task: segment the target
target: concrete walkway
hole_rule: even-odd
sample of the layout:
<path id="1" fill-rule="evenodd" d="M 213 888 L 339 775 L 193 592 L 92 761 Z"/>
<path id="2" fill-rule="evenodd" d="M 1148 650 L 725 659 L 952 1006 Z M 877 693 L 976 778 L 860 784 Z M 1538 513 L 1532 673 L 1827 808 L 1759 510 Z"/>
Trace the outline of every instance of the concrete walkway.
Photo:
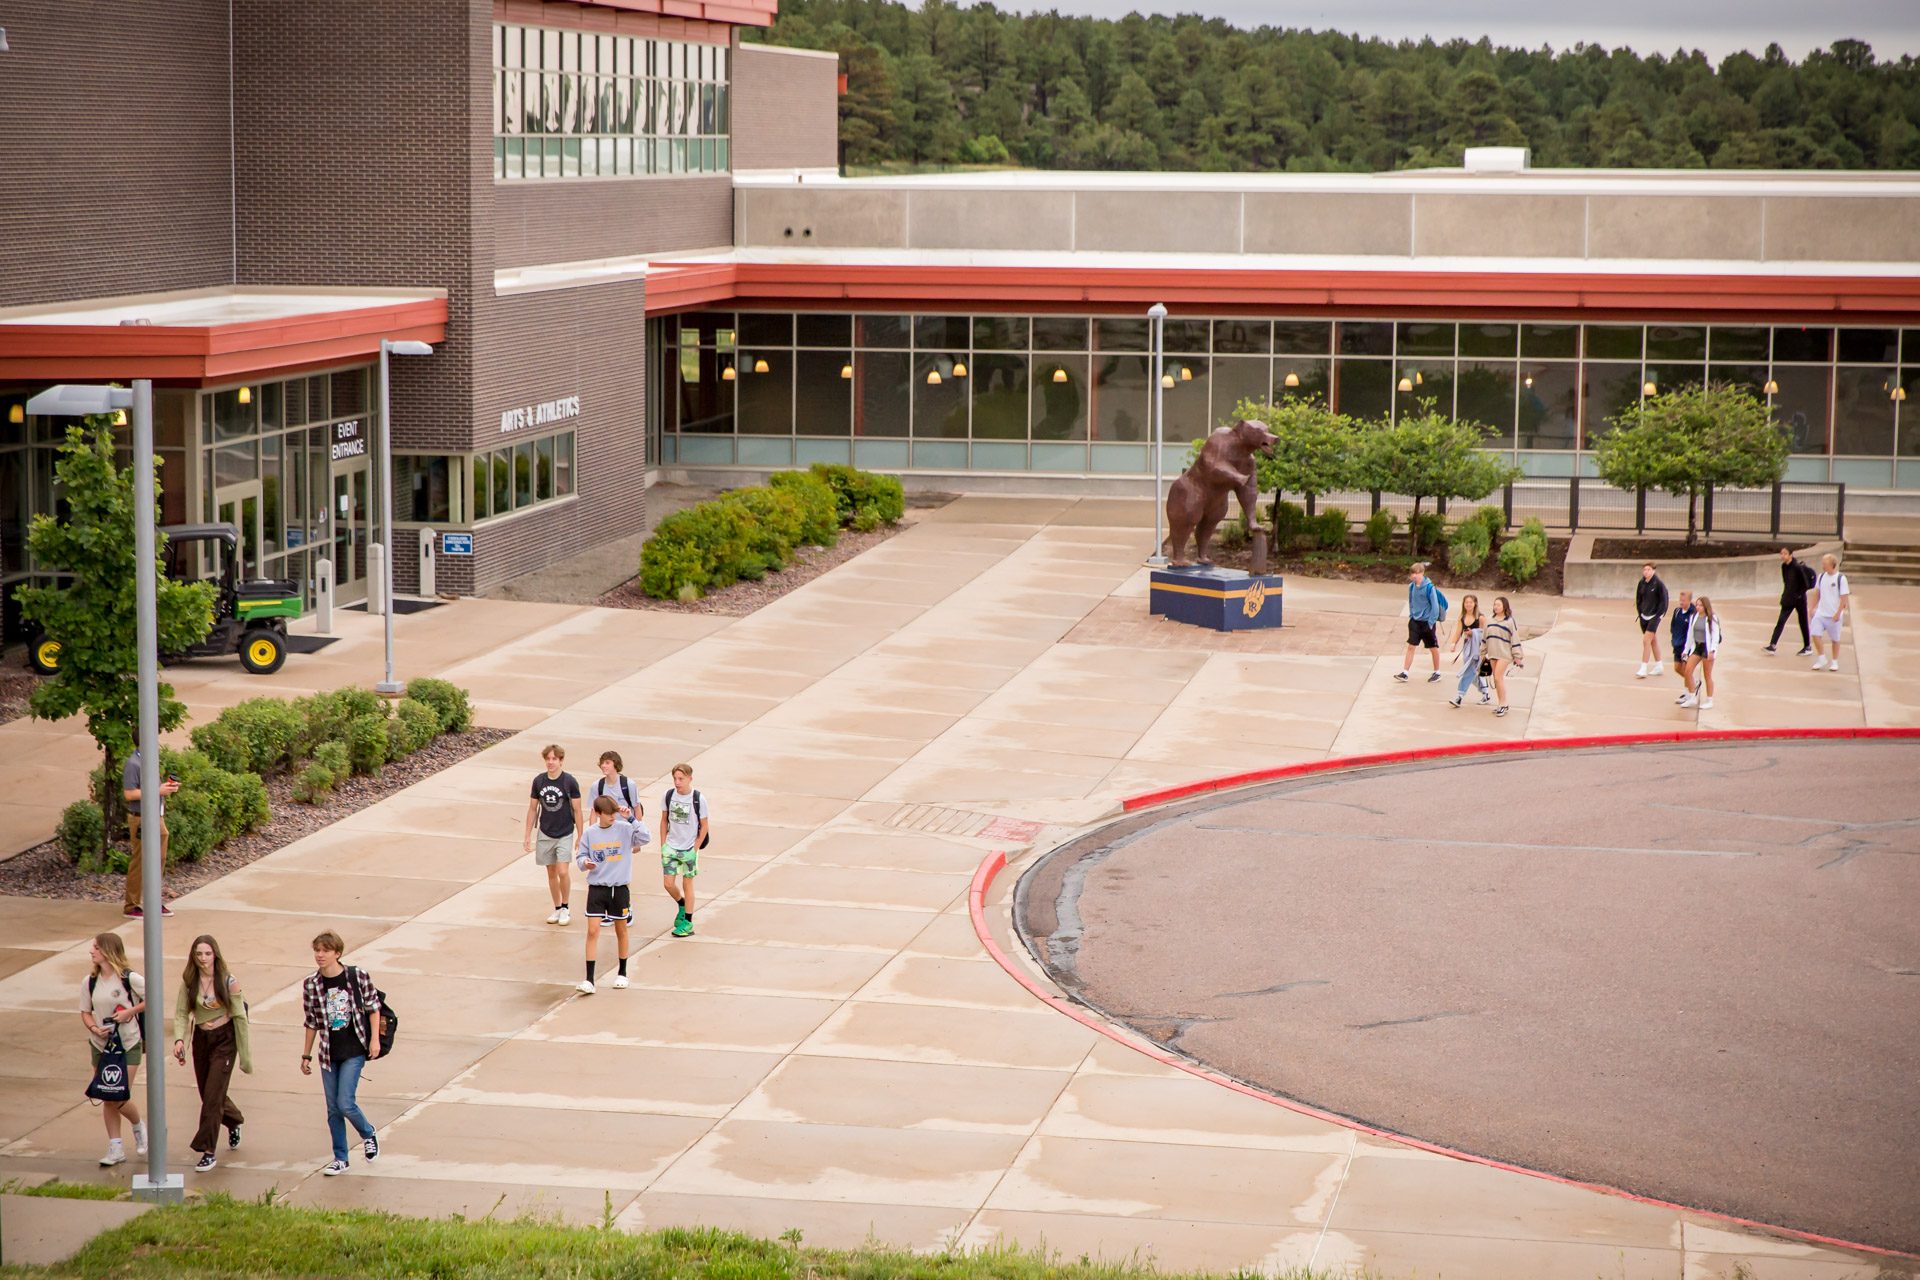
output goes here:
<path id="1" fill-rule="evenodd" d="M 1531 641 L 1508 719 L 1443 707 L 1442 685 L 1398 686 L 1400 588 L 1300 581 L 1286 595 L 1299 631 L 1276 650 L 1126 643 L 1151 533 L 1149 505 L 1120 499 L 966 498 L 746 619 L 557 608 L 510 639 L 465 649 L 442 672 L 474 690 L 486 721 L 526 730 L 503 744 L 177 902 L 169 955 L 202 931 L 217 934 L 250 993 L 258 1071 L 238 1082 L 247 1142 L 200 1186 L 415 1213 L 549 1211 L 633 1227 L 699 1222 L 828 1244 L 1041 1241 L 1069 1256 L 1149 1256 L 1163 1268 L 1369 1267 L 1386 1275 L 1519 1276 L 1835 1277 L 1873 1272 L 1854 1255 L 1742 1233 L 1716 1222 L 1374 1141 L 1186 1076 L 1068 1019 L 1031 997 L 984 954 L 967 917 L 968 878 L 991 849 L 1032 857 L 1144 789 L 1236 770 L 1393 746 L 1692 725 L 1674 682 L 1635 681 L 1632 624 L 1616 602 L 1520 600 L 1520 620 L 1553 627 Z M 638 878 L 632 988 L 580 997 L 581 929 L 547 927 L 543 875 L 519 849 L 525 793 L 545 741 L 563 743 L 581 775 L 611 746 L 657 800 L 672 762 L 691 759 L 715 815 L 694 939 L 669 940 L 667 899 Z M 97 905 L 0 899 L 9 960 L 0 996 L 0 1176 L 97 1176 L 98 1116 L 79 1099 L 87 1062 L 74 1014 L 88 934 L 119 922 Z M 317 1084 L 298 1075 L 299 989 L 314 929 L 335 926 L 403 1014 L 402 1047 L 366 1073 L 360 1100 L 387 1147 L 378 1164 L 321 1180 L 326 1144 Z M 1712 723 L 1913 723 L 1920 697 L 1899 680 L 1823 674 L 1757 652 L 1765 637 L 1736 605 Z M 1862 589 L 1855 599 L 1870 663 L 1915 645 L 1920 590 Z M 195 1104 L 188 1072 L 170 1071 L 175 1160 L 184 1159 Z M 468 602 L 426 617 L 541 606 Z"/>

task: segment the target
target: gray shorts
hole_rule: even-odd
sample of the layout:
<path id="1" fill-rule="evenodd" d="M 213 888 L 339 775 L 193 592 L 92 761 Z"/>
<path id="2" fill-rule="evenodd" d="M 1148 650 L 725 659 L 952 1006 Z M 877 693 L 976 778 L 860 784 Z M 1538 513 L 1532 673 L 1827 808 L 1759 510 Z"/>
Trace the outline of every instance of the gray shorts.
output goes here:
<path id="1" fill-rule="evenodd" d="M 534 860 L 537 865 L 550 866 L 570 862 L 576 838 L 572 835 L 555 838 L 537 832 L 535 840 Z"/>

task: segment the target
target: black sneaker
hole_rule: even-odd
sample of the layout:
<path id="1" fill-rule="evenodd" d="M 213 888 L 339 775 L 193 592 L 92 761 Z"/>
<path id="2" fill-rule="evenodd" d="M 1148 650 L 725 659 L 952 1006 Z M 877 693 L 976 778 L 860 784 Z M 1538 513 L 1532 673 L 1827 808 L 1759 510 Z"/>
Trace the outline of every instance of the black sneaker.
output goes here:
<path id="1" fill-rule="evenodd" d="M 1428 678 L 1427 683 L 1433 683 L 1440 682 L 1443 678 L 1440 672 L 1434 671 Z"/>
<path id="2" fill-rule="evenodd" d="M 1805 657 L 1811 655 L 1814 651 L 1810 646 L 1802 648 L 1795 656 Z"/>
<path id="3" fill-rule="evenodd" d="M 1405 683 L 1409 681 L 1409 677 L 1408 672 L 1404 671 L 1395 674 L 1393 678 L 1396 682 Z"/>
<path id="4" fill-rule="evenodd" d="M 217 1163 L 215 1155 L 210 1152 L 201 1155 L 195 1167 L 196 1172 L 204 1173 L 215 1168 Z"/>
<path id="5" fill-rule="evenodd" d="M 365 1138 L 363 1146 L 365 1158 L 369 1163 L 376 1160 L 379 1154 L 379 1144 L 377 1136 L 371 1135 Z"/>
<path id="6" fill-rule="evenodd" d="M 230 1149 L 237 1149 L 241 1142 L 241 1129 L 239 1125 L 233 1125 L 228 1128 L 228 1144 Z"/>
<path id="7" fill-rule="evenodd" d="M 1765 646 L 1763 652 L 1771 655 L 1776 652 L 1776 645 L 1770 644 Z"/>

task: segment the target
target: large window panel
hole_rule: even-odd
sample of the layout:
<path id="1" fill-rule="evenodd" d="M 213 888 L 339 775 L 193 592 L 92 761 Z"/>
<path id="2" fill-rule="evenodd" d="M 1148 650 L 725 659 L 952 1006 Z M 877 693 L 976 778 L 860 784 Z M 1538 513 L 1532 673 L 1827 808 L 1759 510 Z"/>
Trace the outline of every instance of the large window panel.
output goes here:
<path id="1" fill-rule="evenodd" d="M 1210 412 L 1210 382 L 1208 361 L 1203 357 L 1184 355 L 1166 360 L 1162 383 L 1170 378 L 1172 385 L 1162 387 L 1166 419 L 1162 441 L 1169 446 L 1208 436 L 1213 428 Z"/>
<path id="2" fill-rule="evenodd" d="M 1833 329 L 1824 327 L 1782 327 L 1773 329 L 1773 363 L 1826 363 L 1832 360 Z"/>
<path id="3" fill-rule="evenodd" d="M 1451 357 L 1455 354 L 1456 326 L 1451 323 L 1421 322 L 1402 322 L 1397 325 L 1397 354 L 1401 356 L 1432 356 Z"/>
<path id="4" fill-rule="evenodd" d="M 1094 440 L 1114 442 L 1141 442 L 1150 437 L 1150 356 L 1122 354 L 1102 354 L 1094 356 L 1093 414 Z"/>
<path id="5" fill-rule="evenodd" d="M 1510 359 L 1517 354 L 1518 326 L 1512 323 L 1492 322 L 1469 322 L 1459 326 L 1459 354 L 1463 357 Z"/>
<path id="6" fill-rule="evenodd" d="M 1774 366 L 1773 377 L 1778 389 L 1771 399 L 1775 418 L 1787 431 L 1792 452 L 1799 454 L 1827 454 L 1832 400 L 1831 370 L 1823 366 Z"/>
<path id="7" fill-rule="evenodd" d="M 851 432 L 851 410 L 855 372 L 851 353 L 846 351 L 820 350 L 801 350 L 796 355 L 795 429 L 799 435 L 846 436 Z"/>
<path id="8" fill-rule="evenodd" d="M 965 316 L 919 315 L 913 318 L 914 347 L 929 351 L 966 351 L 971 345 L 971 320 Z"/>
<path id="9" fill-rule="evenodd" d="M 1032 382 L 1032 438 L 1037 441 L 1085 441 L 1089 434 L 1089 356 L 1074 355 L 1037 355 L 1034 359 Z"/>
<path id="10" fill-rule="evenodd" d="M 1898 423 L 1898 453 L 1904 457 L 1920 457 L 1920 368 L 1909 367 L 1901 370 L 1899 385 L 1906 395 L 1895 404 Z M 1913 464 L 1902 464 L 1903 471 Z"/>
<path id="11" fill-rule="evenodd" d="M 1029 319 L 1023 316 L 976 316 L 973 320 L 972 345 L 975 350 L 1024 351 L 1029 345 Z"/>
<path id="12" fill-rule="evenodd" d="M 860 351 L 855 353 L 853 385 L 854 435 L 864 437 L 903 437 L 908 435 L 913 403 L 912 360 L 905 351 Z"/>
<path id="13" fill-rule="evenodd" d="M 1521 354 L 1523 358 L 1548 359 L 1577 359 L 1580 355 L 1580 330 L 1577 324 L 1526 323 L 1521 325 Z"/>
<path id="14" fill-rule="evenodd" d="M 1393 366 L 1389 360 L 1341 358 L 1335 361 L 1334 411 L 1355 418 L 1384 418 L 1391 411 L 1393 393 Z"/>
<path id="15" fill-rule="evenodd" d="M 855 319 L 856 345 L 861 347 L 903 349 L 912 346 L 913 318 L 903 314 L 861 314 Z"/>
<path id="16" fill-rule="evenodd" d="M 1716 325 L 1711 328 L 1709 336 L 1709 358 L 1716 362 L 1766 362 L 1770 357 L 1770 329 L 1757 326 L 1726 326 Z"/>
<path id="17" fill-rule="evenodd" d="M 1103 318 L 1094 320 L 1094 349 L 1101 352 L 1148 352 L 1151 345 L 1150 321 L 1144 318 Z"/>
<path id="18" fill-rule="evenodd" d="M 1837 456 L 1889 456 L 1894 451 L 1895 403 L 1892 397 L 1894 370 L 1884 367 L 1856 367 L 1843 365 L 1835 369 L 1835 401 L 1833 435 L 1833 453 Z"/>
<path id="19" fill-rule="evenodd" d="M 709 347 L 681 346 L 677 364 L 672 368 L 677 388 L 676 414 L 679 432 L 699 434 L 732 434 L 735 420 L 735 353 Z M 690 335 L 683 327 L 683 341 Z"/>
<path id="20" fill-rule="evenodd" d="M 1527 362 L 1521 365 L 1520 385 L 1517 392 L 1518 449 L 1573 450 L 1579 441 L 1579 404 L 1580 366 L 1572 362 Z"/>
<path id="21" fill-rule="evenodd" d="M 1454 364 L 1451 360 L 1403 360 L 1397 363 L 1395 378 L 1395 417 L 1425 413 L 1429 401 L 1434 412 L 1451 416 L 1454 411 Z"/>
<path id="22" fill-rule="evenodd" d="M 1331 353 L 1332 323 L 1326 321 L 1276 320 L 1273 326 L 1273 350 L 1276 355 L 1325 356 Z"/>
<path id="23" fill-rule="evenodd" d="M 1585 355 L 1588 360 L 1642 360 L 1644 353 L 1644 329 L 1639 325 L 1626 326 L 1586 325 L 1584 331 Z"/>
<path id="24" fill-rule="evenodd" d="M 1033 319 L 1032 340 L 1035 351 L 1057 351 L 1064 352 L 1087 351 L 1089 341 L 1089 318 L 1081 316 L 1038 316 Z"/>
<path id="25" fill-rule="evenodd" d="M 1646 338 L 1646 356 L 1649 361 L 1703 361 L 1706 357 L 1706 329 L 1702 326 L 1653 325 L 1648 328 Z"/>
<path id="26" fill-rule="evenodd" d="M 1272 350 L 1272 323 L 1264 320 L 1215 320 L 1213 327 L 1213 349 L 1216 354 L 1264 355 Z"/>
<path id="27" fill-rule="evenodd" d="M 1212 370 L 1212 423 L 1214 427 L 1235 419 L 1237 406 L 1244 400 L 1262 404 L 1269 399 L 1271 391 L 1271 363 L 1266 357 L 1216 357 Z"/>
<path id="28" fill-rule="evenodd" d="M 972 416 L 972 434 L 975 439 L 1024 440 L 1028 439 L 1028 357 L 1024 355 L 976 353 L 969 381 L 973 395 Z"/>
<path id="29" fill-rule="evenodd" d="M 797 317 L 796 345 L 803 347 L 819 347 L 846 348 L 852 345 L 853 318 L 846 314 L 803 314 Z"/>
<path id="30" fill-rule="evenodd" d="M 1211 325 L 1208 320 L 1169 317 L 1163 321 L 1163 351 L 1167 353 L 1204 354 L 1209 350 Z"/>
<path id="31" fill-rule="evenodd" d="M 737 366 L 738 430 L 741 435 L 791 435 L 793 431 L 793 352 L 786 350 L 741 347 Z"/>
<path id="32" fill-rule="evenodd" d="M 915 356 L 913 378 L 913 435 L 918 438 L 966 439 L 968 432 L 968 385 L 966 375 L 958 371 L 965 368 L 968 357 L 965 353 L 938 353 L 924 352 Z"/>
<path id="33" fill-rule="evenodd" d="M 1855 329 L 1843 328 L 1838 331 L 1838 343 L 1837 360 L 1842 364 L 1893 363 L 1898 360 L 1898 331 L 1888 328 Z"/>
<path id="34" fill-rule="evenodd" d="M 1456 416 L 1463 420 L 1478 422 L 1494 429 L 1487 441 L 1489 446 L 1508 447 L 1514 444 L 1518 378 L 1516 362 L 1509 360 L 1463 360 L 1459 362 L 1456 375 Z"/>
<path id="35" fill-rule="evenodd" d="M 1324 407 L 1330 403 L 1331 379 L 1331 362 L 1327 359 L 1310 359 L 1278 357 L 1274 362 L 1272 373 L 1273 393 L 1276 404 L 1299 399 L 1311 401 Z"/>
<path id="36" fill-rule="evenodd" d="M 1698 364 L 1649 363 L 1645 369 L 1645 383 L 1653 385 L 1658 391 L 1670 393 L 1686 387 L 1699 387 L 1706 382 L 1706 368 Z"/>
<path id="37" fill-rule="evenodd" d="M 1584 447 L 1590 448 L 1612 428 L 1612 419 L 1622 411 L 1638 402 L 1642 394 L 1641 366 L 1637 363 L 1610 363 L 1589 361 L 1583 367 L 1583 404 Z"/>

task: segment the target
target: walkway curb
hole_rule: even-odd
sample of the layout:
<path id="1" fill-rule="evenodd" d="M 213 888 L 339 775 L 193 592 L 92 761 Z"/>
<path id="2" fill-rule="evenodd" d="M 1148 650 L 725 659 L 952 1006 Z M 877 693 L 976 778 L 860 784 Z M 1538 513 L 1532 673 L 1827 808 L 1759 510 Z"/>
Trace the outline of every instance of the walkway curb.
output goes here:
<path id="1" fill-rule="evenodd" d="M 969 890 L 969 912 L 976 937 L 997 965 L 1037 999 L 1094 1031 L 1170 1067 L 1253 1098 L 1344 1128 L 1439 1155 L 1800 1241 L 1891 1258 L 1916 1259 L 1916 1255 L 1715 1212 L 1550 1173 L 1451 1148 L 1379 1128 L 1256 1088 L 1132 1037 L 1069 998 L 1049 989 L 1016 965 L 996 941 L 986 921 L 985 900 L 998 874 L 1008 866 L 1004 852 L 994 851 L 976 869 Z M 1120 812 L 1132 812 L 1191 796 L 1289 778 L 1438 759 L 1531 751 L 1695 742 L 1832 739 L 1920 739 L 1920 728 L 1866 728 L 1862 727 L 1676 732 L 1632 735 L 1600 735 L 1457 745 L 1346 757 L 1230 775 L 1143 793 L 1122 800 Z"/>

